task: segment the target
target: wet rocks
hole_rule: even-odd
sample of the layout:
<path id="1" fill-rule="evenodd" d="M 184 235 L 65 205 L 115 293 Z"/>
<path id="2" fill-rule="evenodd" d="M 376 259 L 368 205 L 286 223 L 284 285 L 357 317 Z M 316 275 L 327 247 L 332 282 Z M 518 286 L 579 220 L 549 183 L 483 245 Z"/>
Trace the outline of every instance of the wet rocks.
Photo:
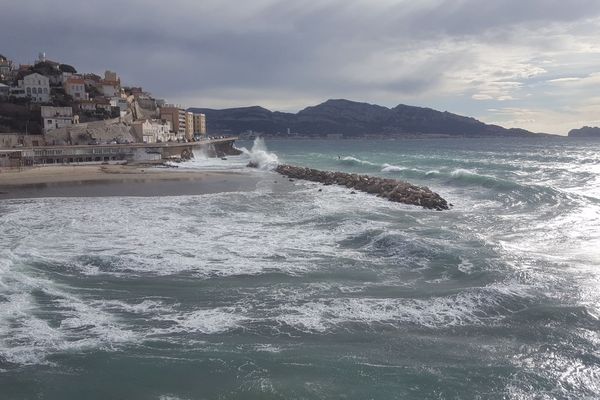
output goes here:
<path id="1" fill-rule="evenodd" d="M 420 206 L 428 209 L 439 210 L 448 210 L 449 206 L 446 200 L 436 193 L 425 187 L 418 187 L 407 182 L 364 175 L 352 174 L 340 172 L 323 171 L 307 168 L 281 164 L 274 170 L 290 179 L 299 179 L 323 183 L 325 185 L 338 185 L 379 196 L 395 202 Z"/>

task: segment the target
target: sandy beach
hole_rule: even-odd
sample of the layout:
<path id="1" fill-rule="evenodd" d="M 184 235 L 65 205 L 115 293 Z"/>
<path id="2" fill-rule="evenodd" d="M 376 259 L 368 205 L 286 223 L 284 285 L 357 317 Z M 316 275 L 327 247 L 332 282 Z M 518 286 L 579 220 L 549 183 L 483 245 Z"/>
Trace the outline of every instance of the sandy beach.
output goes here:
<path id="1" fill-rule="evenodd" d="M 186 195 L 251 190 L 255 188 L 257 179 L 249 175 L 231 172 L 212 172 L 181 170 L 174 168 L 166 168 L 114 165 L 89 165 L 85 166 L 57 166 L 33 168 L 20 171 L 0 171 L 0 199 L 39 197 L 86 197 L 109 196 L 165 196 Z"/>

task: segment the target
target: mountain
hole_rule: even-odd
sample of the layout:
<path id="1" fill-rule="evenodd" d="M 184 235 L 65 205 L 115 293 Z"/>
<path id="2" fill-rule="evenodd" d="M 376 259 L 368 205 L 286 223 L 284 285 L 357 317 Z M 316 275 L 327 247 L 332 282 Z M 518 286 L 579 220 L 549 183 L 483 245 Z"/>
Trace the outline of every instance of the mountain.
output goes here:
<path id="1" fill-rule="evenodd" d="M 276 135 L 286 135 L 288 129 L 294 133 L 311 136 L 331 134 L 341 134 L 352 137 L 367 135 L 403 135 L 407 136 L 424 135 L 487 137 L 496 136 L 521 136 L 530 135 L 534 133 L 520 129 L 508 129 L 495 125 L 489 125 L 472 118 L 426 108 L 402 105 L 392 108 L 340 99 L 327 101 L 316 106 L 308 107 L 295 114 L 291 113 L 273 112 L 259 106 L 218 110 L 203 108 L 190 108 L 189 111 L 206 114 L 209 133 L 223 133 L 240 134 L 247 131 Z"/>
<path id="2" fill-rule="evenodd" d="M 568 137 L 573 138 L 600 138 L 600 128 L 598 127 L 591 127 L 585 126 L 579 129 L 573 129 L 568 133 Z"/>

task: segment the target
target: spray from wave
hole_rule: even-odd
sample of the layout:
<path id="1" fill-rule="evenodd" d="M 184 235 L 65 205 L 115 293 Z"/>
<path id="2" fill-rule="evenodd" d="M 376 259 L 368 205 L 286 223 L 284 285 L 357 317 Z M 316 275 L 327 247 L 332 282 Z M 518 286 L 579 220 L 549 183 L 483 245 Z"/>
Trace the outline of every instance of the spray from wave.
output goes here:
<path id="1" fill-rule="evenodd" d="M 276 154 L 269 152 L 263 139 L 258 136 L 254 141 L 251 150 L 247 150 L 246 148 L 239 149 L 246 155 L 247 155 L 251 162 L 257 164 L 259 169 L 266 170 L 272 170 L 276 168 L 279 163 L 279 160 Z"/>

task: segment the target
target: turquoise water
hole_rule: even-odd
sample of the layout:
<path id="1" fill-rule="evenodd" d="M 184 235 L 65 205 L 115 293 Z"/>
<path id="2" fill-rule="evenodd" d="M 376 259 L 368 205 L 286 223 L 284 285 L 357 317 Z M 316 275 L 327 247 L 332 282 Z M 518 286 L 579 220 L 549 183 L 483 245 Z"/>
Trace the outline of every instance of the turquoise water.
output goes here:
<path id="1" fill-rule="evenodd" d="M 570 141 L 566 139 L 462 139 L 421 141 L 267 141 L 269 153 L 258 151 L 225 160 L 196 159 L 181 168 L 235 170 L 261 178 L 256 191 L 173 197 L 54 198 L 0 201 L 0 399 L 341 399 L 573 399 L 600 398 L 600 142 Z M 346 188 L 290 181 L 267 170 L 255 171 L 244 168 L 250 158 L 273 162 L 276 156 L 280 162 L 404 179 L 433 189 L 455 205 L 451 211 L 435 212 L 390 202 L 367 194 L 350 194 Z"/>

